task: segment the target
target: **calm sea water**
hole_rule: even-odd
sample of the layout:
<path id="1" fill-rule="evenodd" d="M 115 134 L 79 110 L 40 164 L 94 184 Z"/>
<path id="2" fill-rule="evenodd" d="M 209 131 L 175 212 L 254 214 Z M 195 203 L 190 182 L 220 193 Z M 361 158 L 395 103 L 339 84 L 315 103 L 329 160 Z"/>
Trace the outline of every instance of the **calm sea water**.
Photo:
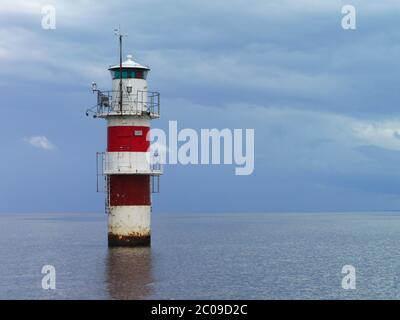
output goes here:
<path id="1" fill-rule="evenodd" d="M 128 248 L 108 249 L 106 241 L 106 214 L 30 214 L 0 215 L 0 299 L 396 299 L 400 298 L 400 213 L 283 214 L 253 214 L 153 215 L 153 248 L 132 249 Z M 57 272 L 57 290 L 47 292 L 41 288 L 41 267 L 48 264 L 54 265 Z M 357 290 L 348 291 L 341 289 L 342 266 L 348 264 L 355 266 L 357 271 Z"/>

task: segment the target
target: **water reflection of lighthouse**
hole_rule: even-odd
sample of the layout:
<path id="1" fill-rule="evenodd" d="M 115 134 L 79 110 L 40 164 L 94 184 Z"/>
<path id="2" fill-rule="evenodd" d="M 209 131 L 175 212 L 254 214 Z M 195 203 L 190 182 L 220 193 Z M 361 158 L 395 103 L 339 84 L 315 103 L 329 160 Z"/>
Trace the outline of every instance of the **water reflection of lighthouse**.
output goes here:
<path id="1" fill-rule="evenodd" d="M 151 285 L 153 282 L 151 248 L 141 247 L 143 248 L 110 248 L 107 254 L 106 269 L 106 284 L 108 293 L 110 299 L 119 299 L 135 300 L 148 298 L 151 294 Z"/>
<path id="2" fill-rule="evenodd" d="M 93 91 L 97 93 L 98 100 L 94 112 L 94 118 L 104 118 L 107 122 L 107 152 L 98 154 L 98 177 L 104 175 L 105 179 L 106 203 L 106 210 L 108 214 L 108 246 L 150 246 L 151 236 L 150 218 L 151 208 L 151 193 L 159 191 L 159 177 L 162 173 L 161 166 L 153 161 L 155 156 L 150 153 L 149 133 L 150 129 L 150 121 L 159 117 L 160 108 L 158 92 L 148 92 L 147 78 L 150 68 L 133 61 L 132 55 L 128 55 L 126 61 L 122 61 L 122 39 L 123 35 L 119 32 L 120 48 L 120 63 L 109 68 L 112 78 L 112 91 L 99 91 L 93 82 Z"/>

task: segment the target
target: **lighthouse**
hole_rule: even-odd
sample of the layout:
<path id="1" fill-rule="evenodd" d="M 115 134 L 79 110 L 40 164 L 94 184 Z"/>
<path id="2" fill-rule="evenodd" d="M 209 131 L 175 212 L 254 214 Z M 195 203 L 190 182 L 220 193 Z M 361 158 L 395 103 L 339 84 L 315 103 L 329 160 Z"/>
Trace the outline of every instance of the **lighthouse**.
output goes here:
<path id="1" fill-rule="evenodd" d="M 97 105 L 93 108 L 88 110 L 87 115 L 92 111 L 93 117 L 105 119 L 107 124 L 107 143 L 106 152 L 97 152 L 97 163 L 98 191 L 104 191 L 106 195 L 105 204 L 105 209 L 108 216 L 108 243 L 109 247 L 120 246 L 150 246 L 151 240 L 151 194 L 159 192 L 159 178 L 162 173 L 162 168 L 157 159 L 157 149 L 153 152 L 150 148 L 149 134 L 151 120 L 159 118 L 160 114 L 160 97 L 158 92 L 149 91 L 147 81 L 150 68 L 135 61 L 132 55 L 127 55 L 124 62 L 122 56 L 122 39 L 123 35 L 119 33 L 120 53 L 120 63 L 109 67 L 112 80 L 112 91 L 99 91 L 95 82 L 92 86 L 92 91 L 97 94 Z"/>

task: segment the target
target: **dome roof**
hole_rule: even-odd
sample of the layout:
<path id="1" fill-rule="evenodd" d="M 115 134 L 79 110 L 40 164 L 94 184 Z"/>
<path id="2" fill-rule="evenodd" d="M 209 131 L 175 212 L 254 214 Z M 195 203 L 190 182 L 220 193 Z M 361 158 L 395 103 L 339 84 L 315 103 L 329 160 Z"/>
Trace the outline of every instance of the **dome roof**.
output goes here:
<path id="1" fill-rule="evenodd" d="M 122 68 L 135 68 L 139 69 L 150 70 L 150 68 L 146 66 L 144 66 L 134 61 L 132 55 L 127 55 L 127 60 L 123 61 L 122 66 Z M 110 66 L 108 70 L 112 70 L 119 69 L 120 67 L 120 65 L 118 64 L 116 65 Z"/>

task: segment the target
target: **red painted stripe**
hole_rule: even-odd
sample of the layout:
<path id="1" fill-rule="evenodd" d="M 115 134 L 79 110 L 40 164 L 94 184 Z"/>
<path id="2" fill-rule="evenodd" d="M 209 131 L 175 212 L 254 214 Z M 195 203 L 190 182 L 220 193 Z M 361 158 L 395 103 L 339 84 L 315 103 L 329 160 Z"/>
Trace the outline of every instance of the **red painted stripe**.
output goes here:
<path id="1" fill-rule="evenodd" d="M 108 127 L 107 152 L 147 152 L 150 145 L 150 141 L 145 140 L 150 129 L 149 127 L 141 126 L 114 126 Z"/>
<path id="2" fill-rule="evenodd" d="M 146 175 L 109 175 L 110 182 L 109 186 L 110 188 L 110 206 L 139 205 L 151 205 L 150 192 L 150 176 Z"/>

